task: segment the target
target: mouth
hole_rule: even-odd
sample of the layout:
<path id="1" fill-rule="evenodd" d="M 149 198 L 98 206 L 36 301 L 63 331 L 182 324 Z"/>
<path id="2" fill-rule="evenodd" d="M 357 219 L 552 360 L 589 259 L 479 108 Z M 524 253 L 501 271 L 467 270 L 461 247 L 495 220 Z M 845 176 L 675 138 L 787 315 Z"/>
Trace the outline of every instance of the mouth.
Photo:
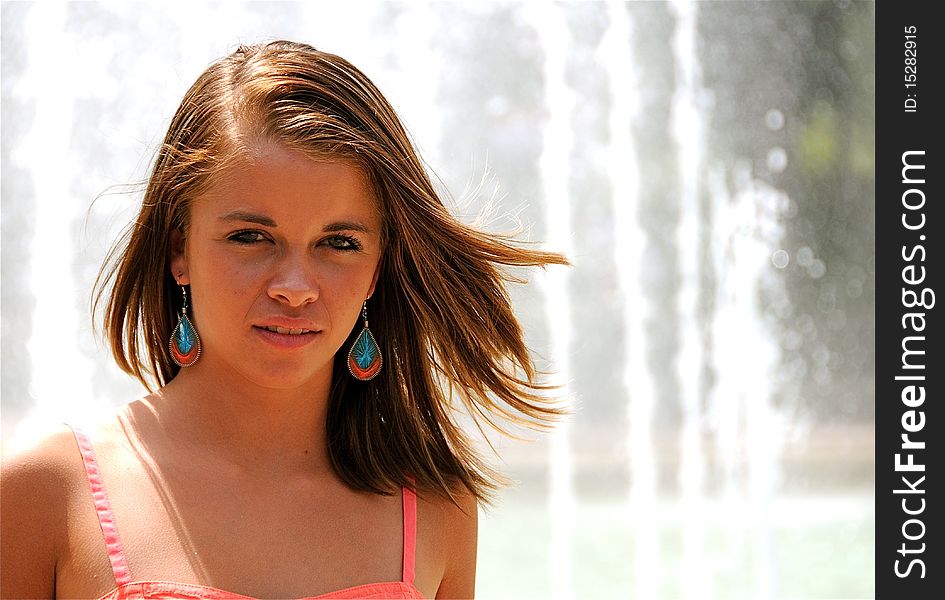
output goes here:
<path id="1" fill-rule="evenodd" d="M 302 335 L 312 333 L 318 333 L 314 330 L 304 329 L 295 329 L 287 328 L 276 326 L 264 326 L 259 328 L 272 332 L 285 335 Z"/>
<path id="2" fill-rule="evenodd" d="M 273 325 L 258 325 L 253 327 L 254 330 L 261 339 L 272 347 L 284 349 L 299 349 L 307 346 L 317 341 L 323 331 L 304 328 L 292 328 Z"/>

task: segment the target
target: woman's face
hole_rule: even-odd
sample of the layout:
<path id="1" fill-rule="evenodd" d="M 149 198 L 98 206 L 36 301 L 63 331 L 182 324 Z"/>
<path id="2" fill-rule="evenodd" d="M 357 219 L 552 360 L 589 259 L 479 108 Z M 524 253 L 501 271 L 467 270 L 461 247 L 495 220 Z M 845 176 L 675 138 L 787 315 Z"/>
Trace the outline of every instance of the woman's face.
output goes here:
<path id="1" fill-rule="evenodd" d="M 346 162 L 320 162 L 280 146 L 261 143 L 252 147 L 251 158 L 222 173 L 206 193 L 191 202 L 189 230 L 172 240 L 171 273 L 181 284 L 190 284 L 191 316 L 202 342 L 202 356 L 195 368 L 216 369 L 224 376 L 233 372 L 264 388 L 293 389 L 330 378 L 333 357 L 358 321 L 363 301 L 373 293 L 381 259 L 380 224 L 375 198 L 363 170 Z"/>

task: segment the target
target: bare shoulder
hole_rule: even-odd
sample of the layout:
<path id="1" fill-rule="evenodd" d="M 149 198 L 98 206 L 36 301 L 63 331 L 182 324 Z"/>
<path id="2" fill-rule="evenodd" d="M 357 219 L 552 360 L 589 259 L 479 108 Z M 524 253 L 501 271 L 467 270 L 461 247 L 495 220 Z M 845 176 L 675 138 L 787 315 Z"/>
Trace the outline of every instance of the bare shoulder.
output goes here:
<path id="1" fill-rule="evenodd" d="M 461 598 L 465 599 L 474 597 L 478 538 L 478 502 L 476 496 L 462 485 L 459 489 L 454 490 L 455 504 L 447 498 L 438 499 L 438 520 L 445 543 L 447 555 L 443 577 L 435 598 Z"/>
<path id="2" fill-rule="evenodd" d="M 441 515 L 444 519 L 444 523 L 454 534 L 467 534 L 476 528 L 478 521 L 478 501 L 474 494 L 464 486 L 459 486 L 453 490 L 456 502 L 451 501 L 447 498 L 441 499 L 440 504 Z"/>
<path id="3" fill-rule="evenodd" d="M 0 558 L 0 589 L 4 598 L 19 598 L 54 597 L 56 563 L 64 547 L 67 536 L 69 499 L 77 486 L 76 465 L 80 460 L 74 436 L 68 426 L 60 425 L 51 428 L 26 443 L 10 448 L 5 447 L 0 465 Z"/>
<path id="4" fill-rule="evenodd" d="M 20 503 L 27 506 L 37 504 L 34 500 L 62 497 L 62 488 L 54 487 L 73 482 L 75 478 L 76 465 L 81 461 L 73 432 L 67 425 L 58 424 L 34 435 L 31 439 L 4 444 L 2 458 L 2 490 L 4 505 L 3 515 L 8 516 L 8 510 Z M 31 498 L 33 502 L 24 502 Z"/>

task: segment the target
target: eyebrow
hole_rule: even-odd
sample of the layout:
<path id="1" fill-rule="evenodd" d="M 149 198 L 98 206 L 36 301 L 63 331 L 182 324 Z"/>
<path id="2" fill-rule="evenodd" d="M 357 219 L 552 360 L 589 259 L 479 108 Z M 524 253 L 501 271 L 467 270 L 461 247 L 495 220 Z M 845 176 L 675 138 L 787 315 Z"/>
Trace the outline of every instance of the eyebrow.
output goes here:
<path id="1" fill-rule="evenodd" d="M 243 211 L 232 211 L 220 217 L 220 220 L 225 222 L 238 221 L 253 223 L 273 228 L 278 227 L 275 221 L 271 218 L 267 216 Z M 323 232 L 356 231 L 369 234 L 371 230 L 365 225 L 356 221 L 341 221 L 328 224 L 323 228 Z"/>
<path id="2" fill-rule="evenodd" d="M 241 211 L 232 211 L 220 217 L 220 221 L 243 221 L 271 227 L 277 227 L 275 221 L 269 217 L 262 215 Z"/>
<path id="3" fill-rule="evenodd" d="M 324 232 L 333 232 L 349 230 L 365 233 L 370 233 L 370 229 L 366 226 L 358 222 L 352 221 L 341 221 L 326 225 L 323 229 Z"/>

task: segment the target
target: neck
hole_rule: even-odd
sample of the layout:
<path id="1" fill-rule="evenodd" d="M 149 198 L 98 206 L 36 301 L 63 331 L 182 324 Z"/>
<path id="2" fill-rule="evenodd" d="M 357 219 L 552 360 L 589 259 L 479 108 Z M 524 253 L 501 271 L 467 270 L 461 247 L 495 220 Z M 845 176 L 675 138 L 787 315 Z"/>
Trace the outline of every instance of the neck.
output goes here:
<path id="1" fill-rule="evenodd" d="M 303 472 L 330 473 L 331 467 L 327 451 L 326 422 L 332 370 L 331 364 L 313 380 L 293 389 L 276 389 L 261 387 L 233 372 L 222 373 L 209 362 L 182 370 L 168 385 L 144 400 L 167 437 L 176 446 L 219 458 L 241 470 L 265 470 L 270 473 Z"/>

